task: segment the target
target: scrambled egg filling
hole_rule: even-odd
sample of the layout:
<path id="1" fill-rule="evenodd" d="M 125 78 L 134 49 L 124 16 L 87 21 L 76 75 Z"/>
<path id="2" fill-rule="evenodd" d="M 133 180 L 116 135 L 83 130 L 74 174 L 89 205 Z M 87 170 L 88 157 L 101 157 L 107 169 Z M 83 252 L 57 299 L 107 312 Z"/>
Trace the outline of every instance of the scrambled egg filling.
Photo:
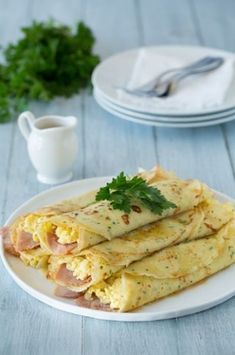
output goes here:
<path id="1" fill-rule="evenodd" d="M 47 232 L 48 233 L 55 233 L 58 239 L 58 243 L 63 244 L 68 244 L 76 242 L 79 238 L 79 232 L 76 230 L 72 228 L 65 226 L 58 226 L 54 224 L 49 221 L 44 221 L 40 226 L 39 224 L 38 233 L 40 234 L 41 238 L 45 240 Z"/>
<path id="2" fill-rule="evenodd" d="M 19 229 L 24 231 L 28 233 L 31 233 L 35 242 L 38 242 L 39 240 L 37 233 L 37 228 L 36 228 L 40 219 L 41 218 L 36 215 L 31 214 L 26 217 L 23 222 L 19 227 Z"/>
<path id="3" fill-rule="evenodd" d="M 34 268 L 42 268 L 47 267 L 47 264 L 49 256 L 47 255 L 40 255 L 31 251 L 20 252 L 20 257 L 23 262 L 26 266 L 30 266 Z"/>
<path id="4" fill-rule="evenodd" d="M 82 257 L 75 257 L 66 263 L 66 268 L 74 273 L 72 275 L 78 279 L 83 280 L 87 278 L 87 277 L 91 275 L 92 267 L 92 263 L 86 259 L 85 259 Z"/>
<path id="5" fill-rule="evenodd" d="M 119 309 L 121 308 L 122 288 L 122 282 L 121 277 L 117 277 L 112 283 L 113 284 L 108 284 L 107 282 L 103 281 L 89 288 L 87 292 L 86 293 L 86 298 L 90 299 L 92 298 L 92 294 L 94 294 L 100 299 L 101 303 L 106 304 L 110 304 L 111 309 Z"/>
<path id="6" fill-rule="evenodd" d="M 61 226 L 59 226 L 55 228 L 55 233 L 58 238 L 58 242 L 62 244 L 67 244 L 75 242 L 78 240 L 78 231 L 75 230 L 69 227 Z"/>
<path id="7" fill-rule="evenodd" d="M 75 256 L 66 261 L 66 268 L 71 271 L 72 271 L 74 276 L 78 279 L 83 280 L 90 276 L 91 276 L 93 280 L 97 282 L 101 279 L 109 277 L 112 273 L 117 271 L 120 267 L 113 267 L 108 264 L 105 260 L 97 256 L 96 256 L 95 260 L 89 259 L 90 258 L 85 258 L 82 256 Z"/>

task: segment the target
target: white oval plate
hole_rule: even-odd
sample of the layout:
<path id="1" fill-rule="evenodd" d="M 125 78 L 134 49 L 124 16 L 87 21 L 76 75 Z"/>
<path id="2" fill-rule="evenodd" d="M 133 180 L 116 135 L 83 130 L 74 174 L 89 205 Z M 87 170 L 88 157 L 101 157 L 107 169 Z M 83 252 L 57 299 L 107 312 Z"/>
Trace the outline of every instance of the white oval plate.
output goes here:
<path id="1" fill-rule="evenodd" d="M 95 69 L 92 75 L 92 81 L 94 88 L 97 88 L 104 95 L 106 99 L 117 105 L 130 110 L 146 113 L 150 113 L 162 115 L 172 116 L 196 115 L 219 112 L 235 108 L 235 80 L 233 80 L 229 93 L 224 104 L 216 107 L 199 111 L 191 110 L 178 111 L 175 109 L 161 109 L 157 110 L 149 108 L 149 110 L 144 109 L 133 104 L 128 101 L 121 100 L 116 89 L 118 87 L 125 87 L 137 57 L 140 48 L 135 49 L 119 53 L 108 58 L 99 64 Z M 165 46 L 154 46 L 159 52 L 159 54 L 173 56 L 180 58 L 181 57 L 190 61 L 192 61 L 199 57 L 208 56 L 222 56 L 228 58 L 235 58 L 234 53 L 217 49 L 197 46 L 176 46 L 169 45 Z"/>
<path id="2" fill-rule="evenodd" d="M 103 109 L 116 116 L 125 120 L 140 124 L 159 127 L 174 128 L 190 128 L 203 127 L 215 125 L 225 123 L 231 121 L 235 119 L 235 115 L 232 110 L 232 112 L 221 114 L 220 118 L 214 119 L 205 120 L 201 121 L 187 122 L 187 118 L 184 122 L 179 122 L 162 120 L 162 116 L 156 116 L 155 120 L 151 119 L 144 118 L 140 118 L 135 115 L 135 113 L 124 113 L 117 109 L 115 109 L 108 103 L 94 93 L 94 97 L 96 101 Z"/>
<path id="3" fill-rule="evenodd" d="M 123 108 L 119 106 L 114 104 L 110 101 L 106 99 L 104 95 L 98 90 L 94 88 L 93 93 L 94 97 L 101 101 L 106 105 L 112 109 L 124 114 L 131 115 L 137 118 L 145 119 L 154 121 L 158 121 L 159 120 L 164 122 L 177 123 L 194 123 L 212 120 L 219 119 L 222 117 L 235 115 L 235 108 L 233 109 L 228 110 L 220 112 L 209 114 L 190 116 L 176 116 L 170 115 L 172 116 L 166 116 L 147 113 L 135 112 L 131 110 Z"/>
<path id="4" fill-rule="evenodd" d="M 18 259 L 4 252 L 1 240 L 0 245 L 0 254 L 5 267 L 9 273 L 18 285 L 29 294 L 42 302 L 55 308 L 66 312 L 99 319 L 117 321 L 150 321 L 178 317 L 187 315 L 207 309 L 219 304 L 232 297 L 235 293 L 235 264 L 211 277 L 204 282 L 185 290 L 180 293 L 173 295 L 161 300 L 142 307 L 138 310 L 127 313 L 116 313 L 93 310 L 76 306 L 73 300 L 67 300 L 55 296 L 53 292 L 54 288 L 54 284 L 45 278 L 42 272 L 26 266 Z M 108 176 L 101 178 L 97 178 L 87 179 L 70 183 L 53 188 L 37 195 L 20 206 L 6 221 L 6 225 L 10 224 L 17 216 L 39 208 L 47 204 L 51 204 L 63 199 L 78 195 L 103 185 L 111 179 Z M 215 192 L 218 199 L 222 201 L 230 201 L 235 204 L 234 200 L 218 192 Z"/>

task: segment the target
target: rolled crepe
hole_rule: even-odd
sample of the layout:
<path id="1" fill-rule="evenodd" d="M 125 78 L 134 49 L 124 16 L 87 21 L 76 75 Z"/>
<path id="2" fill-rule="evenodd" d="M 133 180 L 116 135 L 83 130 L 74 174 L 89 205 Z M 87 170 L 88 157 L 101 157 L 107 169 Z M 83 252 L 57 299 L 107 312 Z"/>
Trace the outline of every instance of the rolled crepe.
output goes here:
<path id="1" fill-rule="evenodd" d="M 37 226 L 41 219 L 46 219 L 52 216 L 59 215 L 71 211 L 80 209 L 90 204 L 95 201 L 95 196 L 98 191 L 93 191 L 82 195 L 75 197 L 71 199 L 62 201 L 56 204 L 44 207 L 32 213 L 29 213 L 23 216 L 18 217 L 10 227 L 9 226 L 10 232 L 11 240 L 17 252 L 25 251 L 34 249 L 40 245 L 36 231 L 37 231 Z"/>
<path id="2" fill-rule="evenodd" d="M 126 269 L 117 273 L 107 280 L 89 288 L 85 295 L 78 298 L 77 303 L 82 306 L 99 309 L 124 312 L 129 311 L 184 289 L 194 284 L 227 267 L 235 262 L 235 218 L 227 224 L 216 234 L 209 237 L 198 240 L 180 244 L 163 250 L 132 264 Z"/>
<path id="3" fill-rule="evenodd" d="M 154 166 L 153 168 L 149 170 L 145 170 L 141 168 L 139 170 L 141 171 L 136 175 L 140 177 L 141 177 L 149 184 L 153 184 L 159 181 L 172 179 L 176 179 L 178 178 L 176 174 L 173 172 L 164 170 L 164 169 L 159 166 Z"/>
<path id="4" fill-rule="evenodd" d="M 27 265 L 38 267 L 45 264 L 45 261 L 51 253 L 47 248 L 41 249 L 37 233 L 37 226 L 43 218 L 44 221 L 53 216 L 58 216 L 64 213 L 80 209 L 87 206 L 95 201 L 95 196 L 98 190 L 94 190 L 85 194 L 51 205 L 44 207 L 36 211 L 23 216 L 18 217 L 8 229 L 5 226 L 4 230 L 5 240 L 8 240 L 5 244 L 5 249 L 10 253 L 16 256 L 20 256 L 23 261 Z M 138 174 L 147 181 L 153 183 L 159 181 L 175 178 L 178 178 L 171 172 L 166 171 L 159 167 L 155 167 L 149 171 L 144 171 Z M 66 253 L 70 251 L 73 246 L 69 245 L 60 245 L 60 251 Z"/>
<path id="5" fill-rule="evenodd" d="M 131 213 L 127 214 L 117 209 L 113 209 L 109 201 L 102 201 L 93 204 L 80 210 L 53 217 L 40 223 L 37 230 L 41 247 L 49 253 L 56 255 L 64 255 L 63 245 L 70 246 L 74 254 L 78 253 L 82 250 L 103 241 L 113 239 L 145 225 L 159 220 L 165 217 L 171 216 L 193 208 L 206 199 L 211 193 L 206 186 L 197 180 L 190 180 L 170 179 L 161 181 L 151 185 L 159 189 L 161 193 L 165 196 L 167 200 L 172 202 L 178 207 L 165 210 L 161 215 L 154 213 L 138 201 L 133 202 Z"/>
<path id="6" fill-rule="evenodd" d="M 126 267 L 132 263 L 168 246 L 188 240 L 196 239 L 207 236 L 218 230 L 230 220 L 233 218 L 233 206 L 229 204 L 222 204 L 215 200 L 210 200 L 202 203 L 193 209 L 175 216 L 166 218 L 160 221 L 141 228 L 121 237 L 97 245 L 83 251 L 77 256 L 70 255 L 61 257 L 57 256 L 51 256 L 49 260 L 48 269 L 48 276 L 58 284 L 66 287 L 71 290 L 80 292 L 97 283 L 109 277 L 116 272 Z"/>

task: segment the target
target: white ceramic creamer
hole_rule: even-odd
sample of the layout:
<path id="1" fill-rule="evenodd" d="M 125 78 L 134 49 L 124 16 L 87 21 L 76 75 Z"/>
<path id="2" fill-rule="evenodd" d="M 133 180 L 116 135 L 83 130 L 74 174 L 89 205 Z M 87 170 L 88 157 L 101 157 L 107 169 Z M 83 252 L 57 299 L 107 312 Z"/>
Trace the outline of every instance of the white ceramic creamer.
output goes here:
<path id="1" fill-rule="evenodd" d="M 28 111 L 21 113 L 18 119 L 18 124 L 21 132 L 27 142 L 29 156 L 33 165 L 37 172 L 37 177 L 39 181 L 48 184 L 58 184 L 70 180 L 72 177 L 72 169 L 77 153 L 77 137 L 75 132 L 75 128 L 77 123 L 77 118 L 70 116 L 66 117 L 58 116 L 44 116 L 36 119 L 32 113 Z"/>

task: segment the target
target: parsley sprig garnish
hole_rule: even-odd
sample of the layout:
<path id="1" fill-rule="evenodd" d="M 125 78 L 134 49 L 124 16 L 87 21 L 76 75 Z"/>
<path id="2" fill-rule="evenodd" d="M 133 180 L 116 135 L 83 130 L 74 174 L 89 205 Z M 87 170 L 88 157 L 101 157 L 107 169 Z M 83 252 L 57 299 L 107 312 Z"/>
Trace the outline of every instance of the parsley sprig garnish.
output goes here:
<path id="1" fill-rule="evenodd" d="M 155 187 L 148 185 L 144 179 L 138 176 L 134 176 L 133 178 L 129 178 L 125 175 L 123 171 L 115 178 L 113 178 L 111 182 L 107 184 L 99 190 L 96 196 L 96 201 L 107 200 L 111 202 L 113 209 L 118 209 L 127 213 L 130 213 L 133 204 L 140 202 L 144 205 L 154 213 L 161 215 L 164 210 L 171 208 L 175 208 L 177 206 L 175 204 L 169 201 L 161 194 L 160 190 Z"/>
<path id="2" fill-rule="evenodd" d="M 93 53 L 95 38 L 90 28 L 80 21 L 74 30 L 70 27 L 59 23 L 54 20 L 49 20 L 44 22 L 35 21 L 28 27 L 22 28 L 22 36 L 17 42 L 8 44 L 5 49 L 1 50 L 1 55 L 4 59 L 0 63 L 0 123 L 7 122 L 14 116 L 25 108 L 30 100 L 39 100 L 48 101 L 58 96 L 69 97 L 78 93 L 82 89 L 90 86 L 90 82 L 91 74 L 94 68 L 99 62 L 99 57 Z"/>

